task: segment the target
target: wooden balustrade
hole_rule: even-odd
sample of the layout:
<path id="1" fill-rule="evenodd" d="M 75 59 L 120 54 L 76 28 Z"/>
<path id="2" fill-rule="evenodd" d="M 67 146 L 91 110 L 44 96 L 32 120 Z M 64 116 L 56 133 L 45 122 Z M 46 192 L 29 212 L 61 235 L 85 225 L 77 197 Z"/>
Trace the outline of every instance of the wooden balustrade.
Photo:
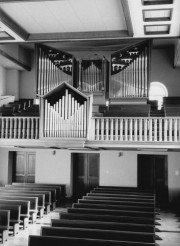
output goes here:
<path id="1" fill-rule="evenodd" d="M 145 118 L 137 117 L 131 117 L 127 118 L 115 117 L 117 118 L 109 117 L 93 117 L 91 120 L 91 129 L 88 129 L 92 132 L 88 134 L 89 138 L 88 140 L 107 141 L 128 141 L 133 142 L 131 141 L 138 142 L 176 142 L 180 141 L 180 117 L 168 117 L 164 118 L 156 117 L 158 118 L 152 117 L 143 117 Z"/>
<path id="2" fill-rule="evenodd" d="M 9 139 L 38 139 L 39 137 L 39 117 L 0 117 L 0 138 Z"/>

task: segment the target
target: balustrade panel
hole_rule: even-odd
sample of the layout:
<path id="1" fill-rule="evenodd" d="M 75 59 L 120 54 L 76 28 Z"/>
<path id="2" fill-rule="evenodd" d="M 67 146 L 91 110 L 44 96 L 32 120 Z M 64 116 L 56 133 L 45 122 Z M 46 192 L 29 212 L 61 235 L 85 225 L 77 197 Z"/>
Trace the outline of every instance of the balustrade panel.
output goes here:
<path id="1" fill-rule="evenodd" d="M 0 117 L 0 138 L 9 139 L 38 139 L 39 137 L 39 117 Z"/>
<path id="2" fill-rule="evenodd" d="M 124 118 L 118 117 L 114 118 L 110 117 L 111 118 L 105 117 L 96 117 L 92 119 L 96 120 L 95 121 L 95 140 L 100 141 L 114 141 L 147 142 L 175 142 L 180 141 L 180 118 L 174 117 L 176 118 L 159 118 L 151 117 L 143 118 L 139 117 L 133 118 L 132 117 L 128 118 Z"/>

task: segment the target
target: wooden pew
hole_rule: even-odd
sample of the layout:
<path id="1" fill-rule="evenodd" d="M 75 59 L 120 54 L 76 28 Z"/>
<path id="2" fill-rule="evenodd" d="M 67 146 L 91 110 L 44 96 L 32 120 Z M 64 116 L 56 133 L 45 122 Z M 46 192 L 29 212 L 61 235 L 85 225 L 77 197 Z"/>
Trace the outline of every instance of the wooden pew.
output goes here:
<path id="1" fill-rule="evenodd" d="M 150 194 L 150 195 L 154 194 L 154 191 L 150 190 L 141 189 L 136 187 L 128 187 L 112 186 L 98 186 L 93 189 L 94 190 L 107 190 L 116 191 L 133 192 L 143 194 Z"/>
<path id="2" fill-rule="evenodd" d="M 37 204 L 38 213 L 37 213 L 40 219 L 41 218 L 42 218 L 44 214 L 45 202 L 45 196 L 44 194 L 40 194 L 33 192 L 29 193 L 21 190 L 16 190 L 12 189 L 12 190 L 4 188 L 0 188 L 0 194 L 3 194 L 1 193 L 8 195 L 14 196 L 31 197 L 37 197 L 38 199 L 38 206 Z"/>
<path id="3" fill-rule="evenodd" d="M 0 204 L 4 204 L 19 205 L 21 206 L 20 221 L 21 225 L 22 223 L 23 229 L 24 229 L 28 227 L 29 219 L 29 213 L 30 205 L 30 201 L 18 200 L 12 200 L 4 199 L 0 198 Z"/>
<path id="4" fill-rule="evenodd" d="M 1 204 L 0 202 L 0 210 L 10 210 L 10 217 L 9 226 L 9 230 L 10 232 L 12 230 L 14 237 L 17 233 L 18 235 L 20 223 L 20 218 L 21 206 L 19 205 L 13 205 L 6 203 L 8 204 Z"/>
<path id="5" fill-rule="evenodd" d="M 113 215 L 122 216 L 139 217 L 150 218 L 155 219 L 155 212 L 149 212 L 130 210 L 131 211 L 121 210 L 99 209 L 77 208 L 67 208 L 67 212 L 72 213 L 77 213 L 82 214 L 80 213 L 87 214 L 92 214 Z"/>
<path id="6" fill-rule="evenodd" d="M 59 206 L 64 202 L 66 194 L 66 187 L 65 185 L 57 184 L 53 184 L 37 183 L 33 183 L 29 184 L 27 183 L 23 183 L 23 186 L 29 186 L 41 188 L 42 186 L 42 188 L 46 188 L 47 186 L 47 188 L 56 189 L 56 204 L 53 204 L 53 209 L 55 209 L 56 205 Z M 18 186 L 22 183 L 19 183 L 15 182 L 17 183 L 12 183 L 13 186 Z"/>
<path id="7" fill-rule="evenodd" d="M 56 184 L 48 183 L 50 184 L 46 183 L 34 183 L 31 185 L 39 187 L 51 187 L 56 189 L 56 196 L 57 202 L 57 206 L 59 206 L 65 201 L 66 193 L 66 185 L 64 184 Z M 13 185 L 17 185 L 19 183 L 12 183 Z"/>
<path id="8" fill-rule="evenodd" d="M 53 210 L 55 208 L 56 200 L 56 190 L 55 188 L 43 187 L 34 187 L 29 184 L 30 185 L 25 185 L 21 184 L 23 185 L 16 185 L 16 187 L 26 190 L 33 191 L 50 191 L 51 193 L 51 209 Z M 13 187 L 13 185 L 7 185 L 4 187 Z M 48 214 L 51 211 L 47 211 Z"/>
<path id="9" fill-rule="evenodd" d="M 28 246 L 38 246 L 40 245 L 47 246 L 51 245 L 56 246 L 155 246 L 155 244 L 154 243 L 132 242 L 127 242 L 129 241 L 123 242 L 111 240 L 90 239 L 86 238 L 78 238 L 64 237 L 50 236 L 46 236 L 30 235 L 29 238 L 28 242 Z"/>
<path id="10" fill-rule="evenodd" d="M 78 220 L 98 221 L 110 222 L 123 223 L 130 223 L 141 224 L 156 225 L 154 224 L 159 225 L 159 223 L 155 222 L 156 221 L 152 218 L 136 217 L 124 216 L 112 215 L 90 214 L 76 213 L 64 212 L 60 212 L 59 217 L 60 215 L 60 219 Z"/>
<path id="11" fill-rule="evenodd" d="M 96 200 L 84 199 L 78 199 L 78 203 L 83 204 L 81 203 L 86 204 L 86 203 L 91 204 L 103 204 L 112 205 L 116 205 L 133 206 L 146 207 L 155 209 L 155 205 L 156 204 L 147 202 L 131 201 L 114 201 L 106 199 L 105 200 L 101 200 L 95 199 Z"/>
<path id="12" fill-rule="evenodd" d="M 81 228 L 102 229 L 105 230 L 127 231 L 142 232 L 155 233 L 155 226 L 146 224 L 125 223 L 109 222 L 97 221 L 79 220 L 71 220 L 65 219 L 67 220 L 61 219 L 51 219 L 51 226 L 54 227 L 62 227 Z"/>
<path id="13" fill-rule="evenodd" d="M 14 195 L 16 196 L 12 196 L 9 194 L 10 195 L 1 194 L 1 191 L 0 194 L 0 199 L 11 200 L 17 200 L 28 201 L 30 202 L 29 213 L 29 220 L 30 218 L 33 224 L 36 222 L 37 215 L 38 209 L 37 211 L 38 198 L 36 197 L 28 197 L 20 196 Z"/>
<path id="14" fill-rule="evenodd" d="M 99 204 L 83 203 L 85 204 L 81 203 L 73 203 L 72 206 L 74 208 L 86 208 L 99 209 L 103 209 L 118 210 L 122 210 L 133 211 L 131 210 L 138 211 L 151 212 L 155 212 L 155 209 L 150 207 L 135 206 L 123 205 L 117 205 L 103 204 Z"/>
<path id="15" fill-rule="evenodd" d="M 84 238 L 99 239 L 104 240 L 125 241 L 140 242 L 151 243 L 155 243 L 155 234 L 153 233 L 148 233 L 124 231 L 106 230 L 93 229 L 83 228 L 76 228 L 56 227 L 52 227 L 42 226 L 41 229 L 41 236 L 58 236 L 67 237 L 80 238 Z"/>
<path id="16" fill-rule="evenodd" d="M 8 240 L 9 223 L 10 219 L 10 210 L 0 210 L 0 234 L 2 243 L 3 243 Z"/>
<path id="17" fill-rule="evenodd" d="M 151 195 L 149 194 L 140 193 L 124 191 L 104 190 L 91 190 L 93 191 L 89 191 L 91 192 L 86 194 L 92 195 L 90 194 L 95 195 L 111 196 L 119 197 L 118 196 L 136 197 L 140 197 L 148 199 L 154 199 L 154 194 Z"/>
<path id="18" fill-rule="evenodd" d="M 96 196 L 90 195 L 88 196 L 83 196 L 83 199 L 96 200 L 105 200 L 120 201 L 133 201 L 144 202 L 148 202 L 150 204 L 155 204 L 155 200 L 153 199 L 136 198 L 132 197 L 112 197 Z"/>
<path id="19" fill-rule="evenodd" d="M 5 186 L 7 187 L 3 187 L 3 189 L 8 190 L 14 190 L 21 193 L 21 192 L 24 193 L 24 192 L 28 194 L 40 194 L 46 197 L 45 198 L 44 204 L 46 213 L 49 213 L 50 212 L 51 196 L 51 192 L 49 191 L 43 191 L 45 190 L 41 191 L 35 190 L 34 191 L 27 189 L 22 188 L 24 187 L 20 188 L 22 187 Z M 2 189 L 1 187 L 0 189 Z"/>

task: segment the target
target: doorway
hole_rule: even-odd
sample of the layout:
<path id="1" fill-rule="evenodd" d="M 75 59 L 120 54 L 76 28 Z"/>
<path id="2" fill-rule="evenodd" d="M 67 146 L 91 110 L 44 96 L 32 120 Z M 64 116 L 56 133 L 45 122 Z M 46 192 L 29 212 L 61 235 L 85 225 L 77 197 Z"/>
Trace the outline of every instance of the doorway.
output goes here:
<path id="1" fill-rule="evenodd" d="M 155 192 L 156 200 L 156 205 L 160 207 L 166 207 L 168 204 L 168 175 L 167 156 L 165 155 L 138 155 L 138 188 L 143 189 L 149 190 L 153 190 Z"/>
<path id="2" fill-rule="evenodd" d="M 25 183 L 35 183 L 35 153 L 33 152 L 25 152 L 17 151 L 19 152 L 14 152 L 13 171 L 13 173 L 12 182 Z"/>
<path id="3" fill-rule="evenodd" d="M 100 185 L 99 184 L 99 157 L 100 157 L 99 153 L 74 153 L 72 154 L 73 170 L 73 198 L 78 199 L 76 198 L 80 198 L 96 186 Z"/>

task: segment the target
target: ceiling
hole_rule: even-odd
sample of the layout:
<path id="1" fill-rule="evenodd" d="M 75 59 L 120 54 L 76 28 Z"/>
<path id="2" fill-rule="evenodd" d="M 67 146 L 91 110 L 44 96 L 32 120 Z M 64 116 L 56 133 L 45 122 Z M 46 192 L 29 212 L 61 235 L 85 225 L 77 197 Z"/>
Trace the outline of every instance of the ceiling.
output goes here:
<path id="1" fill-rule="evenodd" d="M 179 16 L 180 10 L 180 0 L 87 0 L 22 0 L 0 0 L 0 44 L 7 44 L 18 43 L 24 47 L 34 49 L 34 43 L 45 43 L 56 48 L 69 51 L 96 50 L 116 50 L 145 39 L 152 39 L 154 47 L 160 47 L 164 46 L 175 45 L 180 36 L 180 20 Z"/>

